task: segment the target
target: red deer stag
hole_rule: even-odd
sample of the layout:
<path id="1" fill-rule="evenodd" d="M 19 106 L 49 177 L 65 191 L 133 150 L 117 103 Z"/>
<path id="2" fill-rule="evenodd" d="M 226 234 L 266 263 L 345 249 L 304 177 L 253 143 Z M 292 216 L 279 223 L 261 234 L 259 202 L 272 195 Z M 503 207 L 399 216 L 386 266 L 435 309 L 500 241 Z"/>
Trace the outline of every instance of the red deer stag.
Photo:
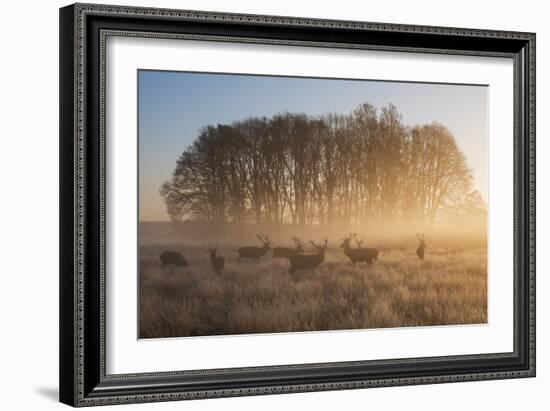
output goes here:
<path id="1" fill-rule="evenodd" d="M 295 248 L 285 247 L 275 247 L 273 250 L 273 258 L 289 258 L 295 255 L 299 254 L 303 254 L 304 250 L 304 244 L 297 236 L 292 238 L 296 246 Z"/>
<path id="2" fill-rule="evenodd" d="M 225 263 L 225 261 L 224 257 L 221 257 L 216 255 L 217 251 L 217 247 L 215 248 L 210 248 L 209 246 L 210 254 L 210 258 L 212 266 L 215 272 L 218 276 L 222 275 Z"/>
<path id="3" fill-rule="evenodd" d="M 375 248 L 361 248 L 363 240 L 357 240 L 357 234 L 351 234 L 344 238 L 342 243 L 340 247 L 344 248 L 344 253 L 351 261 L 354 265 L 359 262 L 367 262 L 367 265 L 371 265 L 378 258 L 379 250 Z M 350 243 L 354 238 L 359 248 L 352 248 Z"/>
<path id="4" fill-rule="evenodd" d="M 426 247 L 425 241 L 424 234 L 418 234 L 417 232 L 417 237 L 419 241 L 419 245 L 417 248 L 416 253 L 418 257 L 420 260 L 424 260 L 424 250 Z"/>
<path id="5" fill-rule="evenodd" d="M 241 259 L 246 258 L 254 260 L 258 260 L 260 258 L 265 255 L 270 248 L 270 243 L 269 239 L 267 235 L 259 234 L 255 236 L 262 242 L 263 246 L 261 247 L 256 247 L 250 246 L 246 247 L 242 247 L 238 249 L 239 256 L 238 260 L 241 261 Z"/>
<path id="6" fill-rule="evenodd" d="M 304 269 L 315 268 L 319 266 L 324 260 L 324 253 L 328 246 L 328 239 L 324 239 L 324 243 L 320 245 L 315 244 L 311 239 L 310 242 L 317 251 L 317 254 L 297 254 L 290 257 L 290 273 L 292 274 L 299 269 Z"/>
<path id="7" fill-rule="evenodd" d="M 189 266 L 189 264 L 182 254 L 178 252 L 172 251 L 165 251 L 160 254 L 159 258 L 161 262 L 161 265 L 163 268 L 171 265 L 177 267 L 185 267 Z"/>

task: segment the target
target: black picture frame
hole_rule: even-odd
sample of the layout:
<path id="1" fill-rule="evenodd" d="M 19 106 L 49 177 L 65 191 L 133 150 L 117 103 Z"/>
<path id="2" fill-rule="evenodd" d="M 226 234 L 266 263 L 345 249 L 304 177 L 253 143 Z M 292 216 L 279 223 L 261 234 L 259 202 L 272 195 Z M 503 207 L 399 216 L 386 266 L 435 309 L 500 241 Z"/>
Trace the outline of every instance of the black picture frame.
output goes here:
<path id="1" fill-rule="evenodd" d="M 297 18 L 85 4 L 76 4 L 60 8 L 60 401 L 75 406 L 83 406 L 313 391 L 527 377 L 535 377 L 535 34 L 531 33 Z M 510 353 L 479 354 L 464 356 L 363 361 L 359 357 L 356 362 L 293 365 L 200 371 L 186 370 L 126 375 L 106 375 L 105 367 L 104 235 L 105 231 L 104 188 L 104 155 L 103 54 L 105 35 L 132 35 L 139 32 L 142 36 L 176 38 L 189 35 L 224 41 L 368 49 L 513 58 L 514 64 L 514 222 L 514 293 L 514 351 Z"/>

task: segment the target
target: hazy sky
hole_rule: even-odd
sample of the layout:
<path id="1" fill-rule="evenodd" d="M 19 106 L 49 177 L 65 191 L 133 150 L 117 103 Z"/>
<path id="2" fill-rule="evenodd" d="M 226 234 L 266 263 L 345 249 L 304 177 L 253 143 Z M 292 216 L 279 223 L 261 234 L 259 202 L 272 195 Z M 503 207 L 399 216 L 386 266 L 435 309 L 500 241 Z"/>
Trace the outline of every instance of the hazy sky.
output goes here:
<path id="1" fill-rule="evenodd" d="M 139 181 L 140 221 L 165 221 L 169 219 L 159 192 L 160 185 L 170 178 L 177 159 L 186 147 L 192 143 L 203 126 L 211 124 L 225 124 L 252 116 L 270 116 L 282 112 L 301 112 L 314 116 L 334 112 L 348 114 L 361 103 L 368 102 L 380 108 L 390 103 L 394 104 L 402 115 L 404 124 L 411 126 L 437 121 L 445 125 L 454 135 L 459 146 L 465 155 L 474 176 L 474 188 L 480 191 L 486 202 L 488 187 L 488 174 L 487 87 L 481 86 L 393 82 L 358 80 L 342 80 L 219 74 L 150 71 L 139 71 L 138 77 L 139 99 Z"/>

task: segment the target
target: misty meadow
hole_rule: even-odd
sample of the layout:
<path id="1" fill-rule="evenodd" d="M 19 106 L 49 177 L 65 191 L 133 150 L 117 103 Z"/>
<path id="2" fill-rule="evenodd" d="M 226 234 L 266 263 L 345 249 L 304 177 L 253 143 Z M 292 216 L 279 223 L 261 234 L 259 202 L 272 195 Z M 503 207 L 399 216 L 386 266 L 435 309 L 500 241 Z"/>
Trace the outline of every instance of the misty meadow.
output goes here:
<path id="1" fill-rule="evenodd" d="M 487 277 L 486 204 L 476 184 L 480 180 L 444 119 L 418 124 L 405 123 L 397 105 L 361 102 L 348 112 L 329 111 L 316 115 L 289 109 L 270 115 L 249 115 L 226 122 L 203 123 L 178 155 L 170 151 L 172 172 L 158 183 L 156 192 L 139 192 L 142 205 L 155 212 L 154 218 L 145 218 L 140 210 L 139 237 L 139 336 L 149 338 L 465 324 L 481 324 L 487 322 Z M 195 116 L 200 118 L 201 109 L 197 106 Z"/>

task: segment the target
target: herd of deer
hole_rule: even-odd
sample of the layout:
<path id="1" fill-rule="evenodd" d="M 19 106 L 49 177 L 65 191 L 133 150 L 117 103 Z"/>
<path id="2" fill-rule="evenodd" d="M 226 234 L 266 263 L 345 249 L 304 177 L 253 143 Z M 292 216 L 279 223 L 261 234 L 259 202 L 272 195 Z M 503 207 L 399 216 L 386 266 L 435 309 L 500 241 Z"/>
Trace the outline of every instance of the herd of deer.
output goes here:
<path id="1" fill-rule="evenodd" d="M 310 269 L 318 267 L 324 261 L 325 255 L 325 251 L 328 246 L 328 239 L 324 239 L 322 244 L 318 244 L 311 240 L 310 243 L 317 252 L 310 254 L 304 254 L 304 242 L 296 236 L 291 239 L 295 244 L 295 248 L 289 247 L 276 247 L 272 249 L 272 254 L 274 258 L 285 258 L 289 260 L 290 266 L 290 273 L 294 273 L 300 269 Z M 370 265 L 378 259 L 379 250 L 375 248 L 362 248 L 363 240 L 358 239 L 357 234 L 353 233 L 344 238 L 340 246 L 353 264 L 364 262 Z M 256 237 L 262 242 L 262 247 L 252 246 L 238 248 L 239 262 L 243 259 L 249 259 L 256 261 L 265 255 L 271 248 L 271 243 L 267 235 L 258 234 Z M 181 253 L 173 251 L 164 251 L 160 256 L 161 266 L 164 267 L 172 265 L 178 267 L 186 267 L 190 265 Z M 225 258 L 217 255 L 217 247 L 213 248 L 209 247 L 211 264 L 214 271 L 217 275 L 221 276 L 225 265 Z M 419 244 L 416 250 L 417 257 L 421 260 L 424 260 L 424 250 L 426 247 L 424 234 L 417 234 Z M 356 246 L 354 249 L 351 245 L 351 240 L 355 241 Z"/>

